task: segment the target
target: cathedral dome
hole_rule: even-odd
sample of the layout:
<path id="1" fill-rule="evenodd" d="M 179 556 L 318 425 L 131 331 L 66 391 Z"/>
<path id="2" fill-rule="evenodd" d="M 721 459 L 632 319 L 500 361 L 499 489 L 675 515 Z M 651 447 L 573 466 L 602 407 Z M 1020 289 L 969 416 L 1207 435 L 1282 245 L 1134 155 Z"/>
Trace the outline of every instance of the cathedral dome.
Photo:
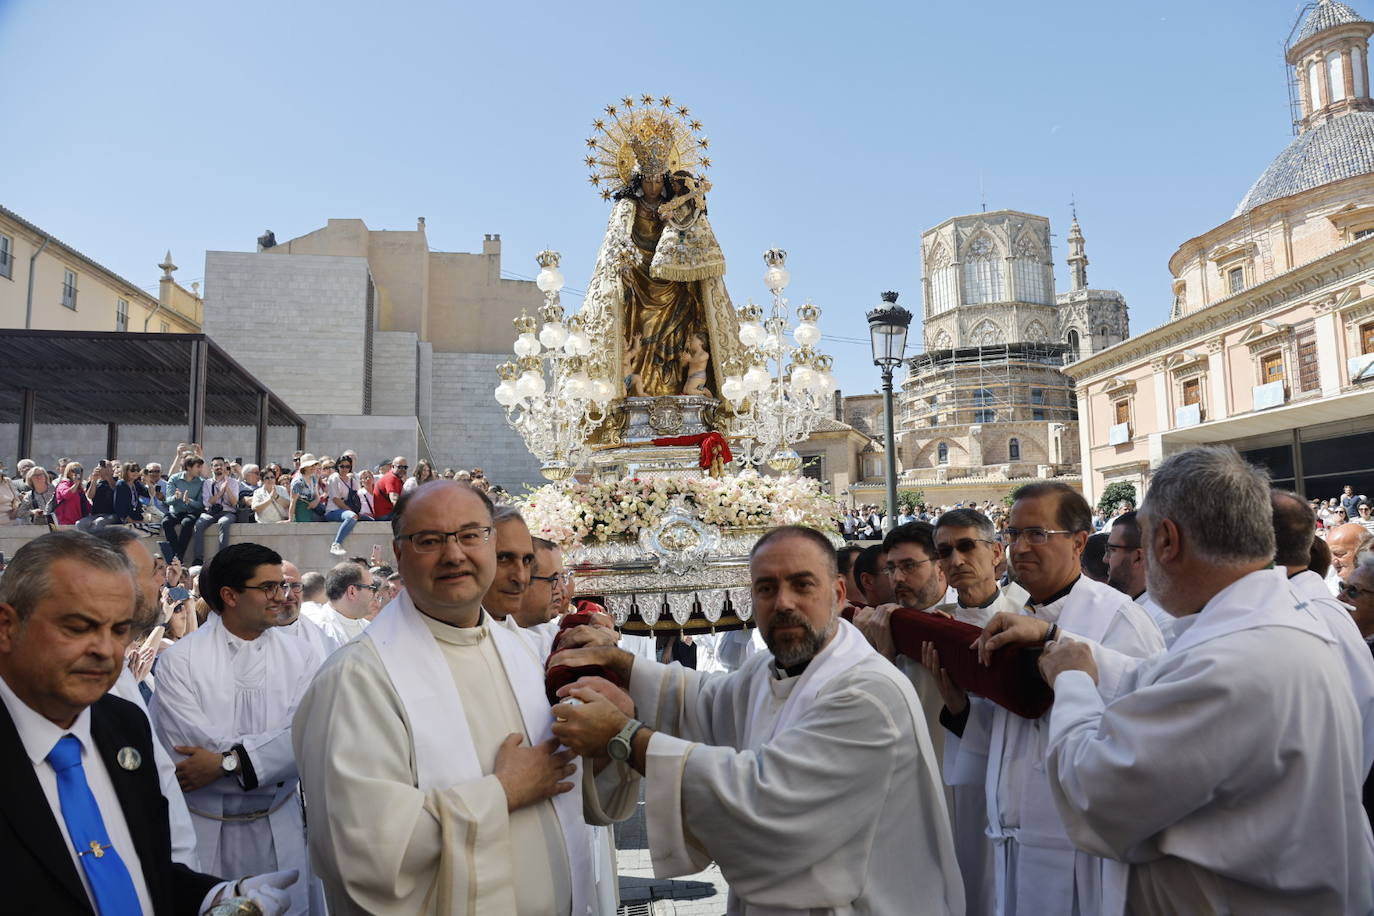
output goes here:
<path id="1" fill-rule="evenodd" d="M 1347 5 L 1333 0 L 1322 0 L 1309 13 L 1292 40 L 1292 44 L 1297 44 L 1325 30 L 1350 23 L 1365 22 L 1364 18 Z"/>
<path id="2" fill-rule="evenodd" d="M 1300 133 L 1265 170 L 1239 204 L 1233 216 L 1239 216 L 1261 204 L 1355 176 L 1374 173 L 1374 112 L 1353 111 Z M 1349 11 L 1343 4 L 1327 3 L 1317 8 L 1335 7 Z"/>

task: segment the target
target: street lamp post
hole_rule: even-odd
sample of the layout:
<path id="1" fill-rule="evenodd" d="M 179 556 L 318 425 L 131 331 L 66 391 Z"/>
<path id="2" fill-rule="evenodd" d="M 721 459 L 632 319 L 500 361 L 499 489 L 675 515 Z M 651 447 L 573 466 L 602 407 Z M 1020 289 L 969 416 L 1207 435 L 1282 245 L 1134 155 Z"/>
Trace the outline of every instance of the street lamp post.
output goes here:
<path id="1" fill-rule="evenodd" d="M 896 447 L 894 427 L 893 388 L 893 372 L 903 361 L 908 328 L 913 317 L 912 313 L 897 304 L 898 293 L 894 291 L 882 292 L 883 305 L 868 312 L 867 317 L 870 328 L 874 364 L 882 369 L 886 440 L 886 514 L 883 527 L 884 533 L 890 532 L 895 525 L 897 514 Z"/>

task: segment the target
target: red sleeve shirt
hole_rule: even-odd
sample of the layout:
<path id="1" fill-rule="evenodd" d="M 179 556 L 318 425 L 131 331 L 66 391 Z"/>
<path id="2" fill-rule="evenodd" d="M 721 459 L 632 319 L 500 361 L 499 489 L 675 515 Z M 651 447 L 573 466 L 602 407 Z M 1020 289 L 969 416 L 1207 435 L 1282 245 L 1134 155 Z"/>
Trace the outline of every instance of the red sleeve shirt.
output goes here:
<path id="1" fill-rule="evenodd" d="M 394 503 L 399 497 L 403 490 L 403 481 L 393 472 L 389 472 L 380 478 L 376 485 L 373 497 L 374 517 L 384 517 L 393 511 Z"/>

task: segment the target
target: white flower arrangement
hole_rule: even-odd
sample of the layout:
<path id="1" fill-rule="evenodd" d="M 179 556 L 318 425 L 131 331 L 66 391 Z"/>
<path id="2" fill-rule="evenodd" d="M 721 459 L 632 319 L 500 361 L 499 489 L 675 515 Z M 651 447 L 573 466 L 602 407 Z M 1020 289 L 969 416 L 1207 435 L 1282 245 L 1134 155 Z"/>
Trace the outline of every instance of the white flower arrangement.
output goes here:
<path id="1" fill-rule="evenodd" d="M 673 497 L 681 496 L 695 510 L 702 521 L 728 533 L 731 529 L 771 527 L 781 525 L 804 525 L 835 534 L 840 507 L 832 498 L 822 492 L 817 481 L 803 477 L 771 478 L 747 471 L 735 476 L 687 478 L 626 478 L 617 482 L 552 484 L 527 492 L 517 503 L 532 533 L 569 548 L 581 545 L 636 538 L 641 528 L 655 526 L 667 510 Z"/>

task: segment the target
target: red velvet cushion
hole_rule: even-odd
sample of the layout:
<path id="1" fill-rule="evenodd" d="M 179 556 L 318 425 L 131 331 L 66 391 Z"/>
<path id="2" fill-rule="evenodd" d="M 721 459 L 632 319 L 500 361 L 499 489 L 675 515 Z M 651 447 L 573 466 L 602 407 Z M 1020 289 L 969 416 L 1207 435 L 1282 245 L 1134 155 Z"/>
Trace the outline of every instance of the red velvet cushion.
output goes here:
<path id="1" fill-rule="evenodd" d="M 583 676 L 597 676 L 602 677 L 619 687 L 625 687 L 618 675 L 605 669 L 599 665 L 589 665 L 574 667 L 559 665 L 547 669 L 545 678 L 546 684 L 546 695 L 551 705 L 561 701 L 556 692 L 565 685 L 573 683 Z M 554 640 L 550 654 L 550 658 L 563 648 L 564 636 L 569 629 L 581 625 L 592 625 L 593 619 L 592 612 L 580 612 L 566 615 L 562 618 L 559 631 Z"/>
<path id="2" fill-rule="evenodd" d="M 990 668 L 981 664 L 975 650 L 970 647 L 981 633 L 981 628 L 958 620 L 909 608 L 900 608 L 891 614 L 891 630 L 897 650 L 908 657 L 920 661 L 922 642 L 931 642 L 937 648 L 941 662 L 953 683 L 967 691 L 986 698 L 1025 718 L 1039 718 L 1053 703 L 1053 692 L 1040 676 L 1037 667 L 1040 647 L 1005 647 L 994 652 Z"/>

